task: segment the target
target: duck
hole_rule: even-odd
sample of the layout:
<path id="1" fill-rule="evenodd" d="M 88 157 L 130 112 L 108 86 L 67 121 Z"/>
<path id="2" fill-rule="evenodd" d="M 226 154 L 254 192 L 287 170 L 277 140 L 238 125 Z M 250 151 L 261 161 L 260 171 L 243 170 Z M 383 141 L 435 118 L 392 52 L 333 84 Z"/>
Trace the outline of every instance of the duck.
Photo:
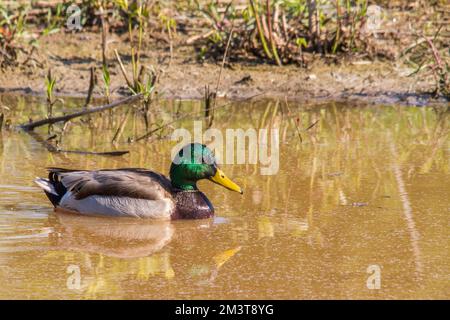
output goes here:
<path id="1" fill-rule="evenodd" d="M 242 189 L 229 178 L 225 174 L 218 166 L 214 154 L 206 145 L 198 143 L 190 143 L 181 148 L 172 161 L 170 168 L 169 178 L 157 172 L 141 168 L 106 169 L 94 170 L 76 170 L 53 167 L 48 168 L 48 178 L 36 178 L 35 183 L 43 190 L 55 209 L 82 215 L 147 218 L 167 220 L 188 219 L 202 219 L 214 216 L 214 207 L 205 194 L 198 189 L 197 184 L 199 180 L 207 179 L 230 190 L 243 194 Z"/>

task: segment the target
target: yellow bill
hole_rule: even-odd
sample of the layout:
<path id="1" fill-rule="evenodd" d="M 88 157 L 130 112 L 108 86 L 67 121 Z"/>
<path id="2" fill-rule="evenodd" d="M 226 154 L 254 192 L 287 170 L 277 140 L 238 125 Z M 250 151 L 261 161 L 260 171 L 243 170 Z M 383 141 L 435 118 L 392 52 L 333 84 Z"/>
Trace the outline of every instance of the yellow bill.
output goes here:
<path id="1" fill-rule="evenodd" d="M 225 175 L 223 171 L 217 168 L 216 174 L 213 177 L 209 178 L 212 181 L 220 185 L 221 185 L 230 190 L 238 192 L 242 194 L 243 194 L 243 192 L 241 188 Z"/>

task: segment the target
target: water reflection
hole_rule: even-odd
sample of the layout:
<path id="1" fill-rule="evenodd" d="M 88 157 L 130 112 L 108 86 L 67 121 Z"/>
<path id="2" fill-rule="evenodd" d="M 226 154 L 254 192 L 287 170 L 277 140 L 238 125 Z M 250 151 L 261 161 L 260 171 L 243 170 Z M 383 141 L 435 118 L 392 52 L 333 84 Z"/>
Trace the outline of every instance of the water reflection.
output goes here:
<path id="1" fill-rule="evenodd" d="M 99 217 L 85 217 L 70 213 L 58 212 L 56 216 L 57 221 L 54 225 L 54 245 L 56 250 L 66 250 L 86 252 L 103 254 L 107 256 L 122 258 L 133 258 L 149 256 L 165 247 L 172 239 L 174 232 L 174 228 L 170 221 L 154 221 L 130 219 L 115 219 Z"/>
<path id="2" fill-rule="evenodd" d="M 422 263 L 421 251 L 419 246 L 420 236 L 415 224 L 413 216 L 413 212 L 411 204 L 408 193 L 406 189 L 401 169 L 398 163 L 395 159 L 398 159 L 399 157 L 396 147 L 392 140 L 392 137 L 390 137 L 390 149 L 393 156 L 394 161 L 392 165 L 393 171 L 398 188 L 398 192 L 403 209 L 403 212 L 409 233 L 410 235 L 412 250 L 414 254 L 414 259 L 416 270 L 416 277 L 419 278 L 423 270 Z"/>
<path id="3" fill-rule="evenodd" d="M 54 213 L 43 193 L 32 183 L 35 176 L 42 176 L 47 165 L 84 169 L 131 167 L 146 167 L 167 174 L 170 162 L 170 151 L 175 142 L 165 138 L 173 128 L 169 128 L 147 141 L 129 143 L 146 129 L 138 108 L 115 110 L 112 117 L 92 117 L 93 126 L 88 131 L 82 121 L 72 121 L 61 141 L 63 149 L 107 151 L 113 149 L 112 140 L 122 119 L 128 114 L 128 121 L 114 147 L 131 151 L 124 157 L 101 157 L 66 154 L 50 154 L 26 134 L 4 130 L 0 142 L 3 148 L 0 158 L 0 280 L 3 285 L 0 297 L 139 298 L 290 298 L 448 298 L 449 251 L 448 198 L 450 168 L 449 115 L 444 109 L 328 104 L 309 106 L 262 101 L 243 104 L 232 104 L 228 109 L 216 110 L 214 127 L 224 132 L 227 128 L 278 128 L 280 133 L 280 171 L 274 176 L 261 176 L 258 165 L 250 164 L 227 166 L 223 169 L 247 191 L 243 197 L 227 192 L 207 182 L 200 183 L 200 187 L 215 205 L 217 216 L 214 220 L 162 222 L 81 217 Z M 0 96 L 1 103 L 14 106 L 6 117 L 16 123 L 45 114 L 39 100 L 28 103 Z M 161 102 L 150 122 L 170 121 L 179 113 L 204 110 L 198 102 Z M 379 265 L 382 272 L 382 290 L 369 290 L 366 285 L 368 265 Z M 68 265 L 81 267 L 82 285 L 78 291 L 66 288 Z M 194 122 L 186 118 L 176 125 L 191 130 Z"/>

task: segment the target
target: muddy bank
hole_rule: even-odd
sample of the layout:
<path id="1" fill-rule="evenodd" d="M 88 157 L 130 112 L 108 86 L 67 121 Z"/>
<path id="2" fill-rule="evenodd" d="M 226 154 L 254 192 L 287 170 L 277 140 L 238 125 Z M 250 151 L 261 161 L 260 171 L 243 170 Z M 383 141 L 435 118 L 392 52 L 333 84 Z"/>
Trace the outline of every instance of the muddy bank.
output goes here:
<path id="1" fill-rule="evenodd" d="M 446 102 L 445 98 L 433 99 L 431 95 L 426 93 L 432 91 L 432 85 L 429 80 L 407 76 L 414 71 L 397 62 L 361 60 L 343 61 L 336 63 L 320 59 L 304 69 L 294 65 L 280 67 L 266 64 L 231 63 L 226 65 L 222 72 L 218 95 L 230 99 L 241 99 L 256 95 L 267 98 L 280 98 L 305 102 L 329 100 L 357 100 L 380 104 L 391 103 L 410 105 L 423 105 Z M 39 48 L 30 55 L 19 57 L 19 64 L 15 67 L 9 67 L 0 71 L 0 92 L 11 92 L 41 95 L 45 93 L 45 76 L 49 67 L 57 80 L 55 93 L 66 96 L 84 96 L 88 92 L 90 67 L 97 67 L 97 85 L 93 93 L 99 96 L 103 95 L 103 83 L 101 77 L 101 35 L 94 33 L 85 32 L 76 34 L 58 33 L 40 39 Z M 192 47 L 180 45 L 174 47 L 172 57 L 167 42 L 151 40 L 145 43 L 142 52 L 142 64 L 163 70 L 157 89 L 165 98 L 186 99 L 202 99 L 205 86 L 216 87 L 221 64 L 210 61 L 199 62 Z M 131 73 L 129 49 L 124 36 L 111 34 L 108 41 L 107 55 L 110 65 L 112 96 L 118 96 L 128 94 L 118 65 L 114 59 L 113 49 L 117 49 L 124 61 L 125 68 Z"/>

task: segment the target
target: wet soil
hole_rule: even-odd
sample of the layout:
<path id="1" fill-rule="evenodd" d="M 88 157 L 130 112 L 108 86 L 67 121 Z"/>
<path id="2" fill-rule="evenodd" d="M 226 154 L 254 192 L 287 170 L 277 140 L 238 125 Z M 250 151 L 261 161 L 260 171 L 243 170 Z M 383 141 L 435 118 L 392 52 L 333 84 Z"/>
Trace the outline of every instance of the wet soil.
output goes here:
<path id="1" fill-rule="evenodd" d="M 280 98 L 304 102 L 313 102 L 321 100 L 359 100 L 371 103 L 386 104 L 424 105 L 445 102 L 443 98 L 436 100 L 429 93 L 432 89 L 432 84 L 429 80 L 418 77 L 408 77 L 412 70 L 397 62 L 388 61 L 354 60 L 342 60 L 338 63 L 316 58 L 306 69 L 293 65 L 280 67 L 273 65 L 251 62 L 227 63 L 222 72 L 218 96 L 234 100 L 243 99 L 256 95 L 268 98 Z M 88 92 L 90 67 L 97 66 L 98 85 L 93 93 L 100 96 L 104 93 L 101 72 L 101 35 L 91 32 L 81 33 L 59 33 L 40 38 L 38 47 L 29 58 L 22 53 L 17 66 L 0 70 L 0 92 L 15 92 L 41 95 L 45 93 L 45 83 L 44 79 L 49 67 L 57 80 L 56 90 L 57 94 L 67 96 L 85 96 Z M 208 84 L 212 89 L 216 88 L 222 62 L 200 61 L 192 46 L 178 45 L 174 46 L 171 58 L 168 42 L 147 39 L 142 51 L 142 64 L 164 70 L 157 88 L 164 98 L 191 99 L 201 99 Z M 126 69 L 131 74 L 130 48 L 125 35 L 109 34 L 108 39 L 107 55 L 110 67 L 113 96 L 127 94 L 124 80 L 114 56 L 114 48 L 121 54 Z"/>

